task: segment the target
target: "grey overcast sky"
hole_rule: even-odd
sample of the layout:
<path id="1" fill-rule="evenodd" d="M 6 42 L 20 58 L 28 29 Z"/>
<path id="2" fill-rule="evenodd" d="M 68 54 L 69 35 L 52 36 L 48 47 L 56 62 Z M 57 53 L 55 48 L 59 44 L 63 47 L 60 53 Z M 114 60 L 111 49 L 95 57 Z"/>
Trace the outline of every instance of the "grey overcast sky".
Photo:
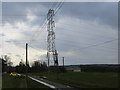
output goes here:
<path id="1" fill-rule="evenodd" d="M 54 28 L 56 35 L 56 47 L 58 51 L 59 55 L 59 64 L 62 64 L 62 57 L 65 57 L 65 64 L 67 65 L 80 64 L 117 64 L 118 62 L 118 3 L 116 2 L 65 2 L 63 5 L 54 17 L 54 19 L 56 27 Z M 25 60 L 25 43 L 28 42 L 28 44 L 32 47 L 29 47 L 29 62 L 31 63 L 36 60 L 40 59 L 46 61 L 47 35 L 46 25 L 41 31 L 41 28 L 46 17 L 47 13 L 50 8 L 54 8 L 53 9 L 57 8 L 58 3 L 48 2 L 3 2 L 2 7 L 2 28 L 0 31 L 0 39 L 2 43 L 0 43 L 0 47 L 2 51 L 0 55 L 9 55 L 15 66 L 16 65 L 17 65 L 21 59 Z M 51 61 L 51 64 L 53 64 L 53 61 Z"/>

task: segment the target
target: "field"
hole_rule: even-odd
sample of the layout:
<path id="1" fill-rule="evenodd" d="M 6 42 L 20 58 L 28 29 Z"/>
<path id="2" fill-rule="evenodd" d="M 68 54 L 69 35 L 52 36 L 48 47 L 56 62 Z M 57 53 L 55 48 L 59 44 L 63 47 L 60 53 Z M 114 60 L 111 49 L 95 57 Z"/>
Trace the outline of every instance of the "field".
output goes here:
<path id="1" fill-rule="evenodd" d="M 68 72 L 64 73 L 58 73 L 60 74 L 56 73 L 29 73 L 29 75 L 33 76 L 37 76 L 41 77 L 46 76 L 48 80 L 56 82 L 63 84 L 68 85 L 75 88 L 118 88 L 118 73 L 107 72 L 101 73 L 103 72 Z M 4 76 L 3 74 L 2 80 L 3 78 L 2 83 L 2 87 L 5 88 L 26 88 L 26 84 L 25 77 L 14 77 L 7 74 L 5 74 Z M 30 79 L 28 79 L 28 88 L 46 88 L 50 89 L 48 87 L 38 83 Z"/>
<path id="2" fill-rule="evenodd" d="M 26 88 L 26 84 L 25 77 L 14 77 L 7 74 L 5 75 L 3 75 L 2 78 L 2 86 L 3 90 L 5 88 Z M 28 79 L 28 88 L 48 88 L 49 90 L 49 88 L 32 80 L 30 79 Z"/>
<path id="3" fill-rule="evenodd" d="M 67 85 L 77 88 L 118 88 L 118 73 L 106 72 L 105 73 L 99 72 L 100 73 L 96 72 L 68 72 L 66 73 L 58 73 L 60 74 L 51 73 L 47 74 L 49 73 L 40 73 L 32 74 L 32 73 L 29 75 L 36 75 L 42 77 L 42 76 L 46 76 L 47 78 L 48 79 L 52 81 L 61 83 Z"/>

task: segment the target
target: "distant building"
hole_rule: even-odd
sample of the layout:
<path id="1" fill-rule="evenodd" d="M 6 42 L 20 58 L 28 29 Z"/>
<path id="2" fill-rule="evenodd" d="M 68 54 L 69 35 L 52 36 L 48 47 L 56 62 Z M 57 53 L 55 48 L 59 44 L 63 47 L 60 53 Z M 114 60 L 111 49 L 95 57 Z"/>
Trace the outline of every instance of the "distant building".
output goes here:
<path id="1" fill-rule="evenodd" d="M 65 68 L 67 71 L 80 72 L 81 72 L 81 70 L 80 66 L 76 65 L 71 65 L 69 66 L 65 66 Z"/>

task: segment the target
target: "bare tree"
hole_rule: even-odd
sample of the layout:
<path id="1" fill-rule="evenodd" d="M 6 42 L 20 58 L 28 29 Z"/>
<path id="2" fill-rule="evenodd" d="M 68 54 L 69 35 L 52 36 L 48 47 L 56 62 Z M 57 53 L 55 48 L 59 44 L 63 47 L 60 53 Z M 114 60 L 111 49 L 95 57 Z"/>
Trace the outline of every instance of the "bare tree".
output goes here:
<path id="1" fill-rule="evenodd" d="M 12 66 L 13 62 L 12 64 L 11 59 L 8 55 L 2 55 L 2 59 L 6 62 L 7 66 Z"/>

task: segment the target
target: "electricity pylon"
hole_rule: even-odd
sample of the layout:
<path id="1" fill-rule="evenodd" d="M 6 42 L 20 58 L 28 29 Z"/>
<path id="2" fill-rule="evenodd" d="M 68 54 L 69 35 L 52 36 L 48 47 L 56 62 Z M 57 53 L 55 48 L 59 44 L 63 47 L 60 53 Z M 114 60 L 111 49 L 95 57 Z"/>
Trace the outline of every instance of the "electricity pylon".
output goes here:
<path id="1" fill-rule="evenodd" d="M 48 68 L 50 64 L 50 60 L 53 59 L 54 61 L 54 65 L 57 66 L 58 66 L 58 55 L 55 45 L 55 33 L 53 29 L 54 29 L 55 25 L 55 23 L 53 19 L 54 14 L 54 10 L 53 9 L 49 9 L 47 16 L 47 29 L 48 33 L 47 40 L 47 54 L 48 64 Z M 51 58 L 51 56 L 52 56 L 52 57 Z"/>

